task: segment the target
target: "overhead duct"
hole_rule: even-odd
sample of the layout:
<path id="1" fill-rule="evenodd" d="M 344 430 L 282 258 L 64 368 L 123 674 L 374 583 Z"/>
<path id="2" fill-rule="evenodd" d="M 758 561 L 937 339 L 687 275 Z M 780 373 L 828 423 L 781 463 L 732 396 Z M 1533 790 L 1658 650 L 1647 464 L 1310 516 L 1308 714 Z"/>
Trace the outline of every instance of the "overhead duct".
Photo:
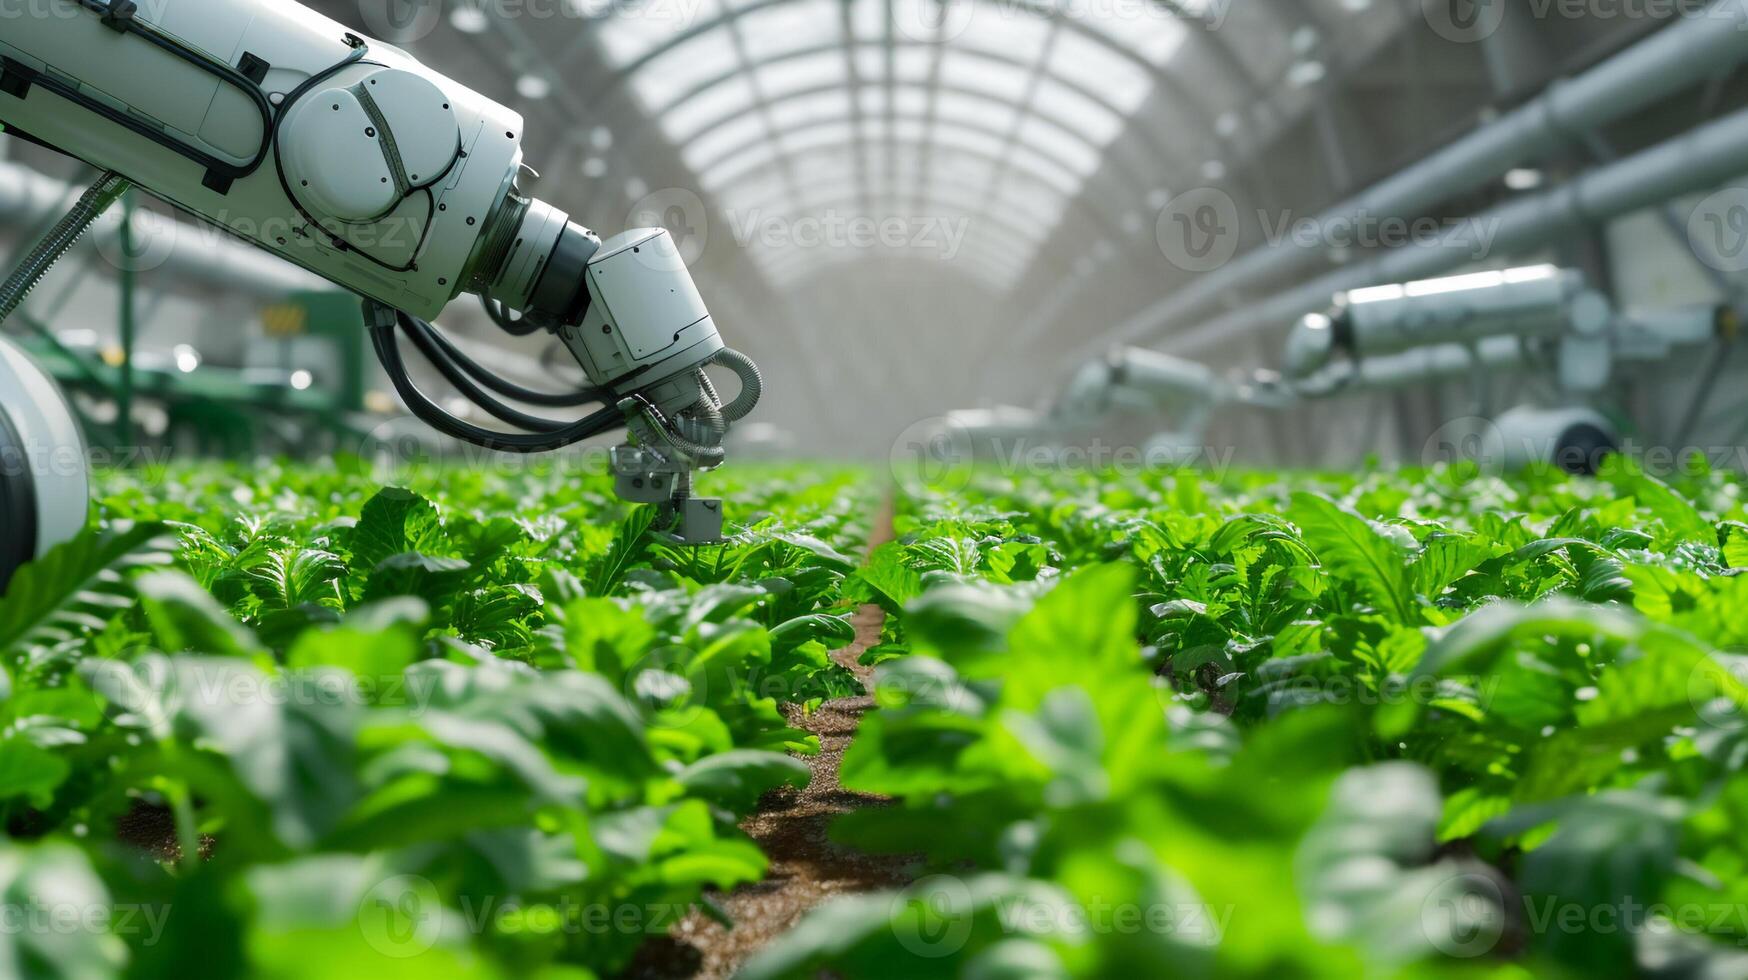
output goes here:
<path id="1" fill-rule="evenodd" d="M 157 272 L 229 293 L 243 292 L 267 299 L 277 299 L 299 290 L 332 289 L 326 282 L 285 261 L 231 239 L 218 229 L 165 218 L 136 222 L 134 250 L 139 272 Z M 64 211 L 80 189 L 15 163 L 0 161 L 0 220 L 15 228 L 36 226 Z M 100 252 L 118 256 L 120 222 L 113 217 L 93 224 L 82 247 L 97 247 Z"/>
<path id="2" fill-rule="evenodd" d="M 1574 78 L 1553 82 L 1539 96 L 1315 217 L 1312 222 L 1323 228 L 1359 221 L 1417 217 L 1439 203 L 1483 187 L 1524 161 L 1544 157 L 1570 143 L 1574 135 L 1591 131 L 1627 116 L 1748 60 L 1748 0 L 1723 0 L 1684 18 Z M 1171 292 L 1099 339 L 1099 346 L 1156 337 L 1214 310 L 1227 297 L 1254 292 L 1271 284 L 1305 276 L 1327 265 L 1325 243 L 1296 241 L 1292 235 L 1278 244 L 1261 246 Z"/>
<path id="3" fill-rule="evenodd" d="M 1748 110 L 1741 110 L 1615 162 L 1592 169 L 1549 191 L 1515 200 L 1475 216 L 1424 245 L 1396 248 L 1370 261 L 1346 267 L 1260 302 L 1209 320 L 1197 328 L 1172 338 L 1167 346 L 1174 351 L 1188 351 L 1275 325 L 1284 330 L 1299 316 L 1326 307 L 1337 293 L 1360 287 L 1430 278 L 1488 257 L 1506 257 L 1543 246 L 1561 236 L 1688 193 L 1708 189 L 1748 171 Z"/>

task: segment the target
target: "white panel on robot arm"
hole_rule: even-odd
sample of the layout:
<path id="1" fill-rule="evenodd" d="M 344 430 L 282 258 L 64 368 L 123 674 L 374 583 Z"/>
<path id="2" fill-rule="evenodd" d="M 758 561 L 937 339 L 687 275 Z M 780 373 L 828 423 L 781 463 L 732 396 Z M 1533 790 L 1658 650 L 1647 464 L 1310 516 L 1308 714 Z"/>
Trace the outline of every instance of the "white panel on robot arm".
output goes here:
<path id="1" fill-rule="evenodd" d="M 1474 342 L 1488 336 L 1509 335 L 1525 337 L 1548 336 L 1568 331 L 1599 332 L 1606 329 L 1609 315 L 1606 300 L 1586 288 L 1581 274 L 1551 266 L 1534 266 L 1354 290 L 1347 293 L 1341 306 L 1349 349 L 1360 354 L 1391 353 L 1429 344 Z"/>
<path id="2" fill-rule="evenodd" d="M 950 412 L 943 418 L 943 427 L 975 440 L 1008 439 L 1026 439 L 1049 433 L 1055 428 L 1044 416 L 1035 411 L 1015 406 L 999 406 L 985 409 L 963 409 Z"/>
<path id="3" fill-rule="evenodd" d="M 224 67 L 258 75 L 267 100 L 138 36 L 107 27 L 99 12 L 69 0 L 56 6 L 64 16 L 11 18 L 0 38 L 0 54 L 28 84 L 23 97 L 0 93 L 0 121 L 104 169 L 310 271 L 397 309 L 430 319 L 459 291 L 482 286 L 483 236 L 504 233 L 489 219 L 501 210 L 521 158 L 522 120 L 516 113 L 431 70 L 392 46 L 359 38 L 340 24 L 295 3 L 252 0 L 195 0 L 141 5 L 132 18 Z M 132 128 L 67 97 L 69 90 L 138 124 Z M 268 151 L 268 116 L 279 118 L 279 138 Z M 143 127 L 178 145 L 169 147 L 139 131 Z"/>
<path id="4" fill-rule="evenodd" d="M 1497 336 L 1483 339 L 1474 345 L 1452 344 L 1432 345 L 1395 354 L 1369 357 L 1334 368 L 1350 370 L 1348 385 L 1365 390 L 1390 390 L 1462 377 L 1478 370 L 1501 371 L 1521 368 L 1530 357 L 1520 338 L 1513 336 Z"/>
<path id="5" fill-rule="evenodd" d="M 1667 357 L 1673 347 L 1707 343 L 1734 329 L 1735 314 L 1727 308 L 1705 305 L 1655 311 L 1636 311 L 1618 318 L 1615 334 L 1615 356 L 1628 360 L 1654 360 Z"/>
<path id="6" fill-rule="evenodd" d="M 1156 399 L 1182 402 L 1223 401 L 1231 397 L 1230 386 L 1211 368 L 1204 364 L 1141 348 L 1129 347 L 1115 352 L 1112 359 L 1115 383 L 1143 392 Z"/>
<path id="7" fill-rule="evenodd" d="M 1077 421 L 1090 421 L 1102 417 L 1114 407 L 1116 393 L 1113 388 L 1111 366 L 1107 358 L 1089 359 L 1073 374 L 1058 400 L 1052 414 L 1059 418 Z"/>
<path id="8" fill-rule="evenodd" d="M 1563 338 L 1560 342 L 1556 358 L 1559 384 L 1563 390 L 1573 392 L 1594 392 L 1603 389 L 1611 376 L 1614 362 L 1611 337 L 1605 336 L 1574 336 Z"/>

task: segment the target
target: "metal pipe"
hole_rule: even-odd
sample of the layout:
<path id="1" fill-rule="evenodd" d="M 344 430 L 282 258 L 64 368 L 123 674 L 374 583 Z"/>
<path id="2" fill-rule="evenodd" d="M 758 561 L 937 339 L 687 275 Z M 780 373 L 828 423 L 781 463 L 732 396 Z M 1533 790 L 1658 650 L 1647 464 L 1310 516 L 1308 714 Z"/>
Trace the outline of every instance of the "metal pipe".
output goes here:
<path id="1" fill-rule="evenodd" d="M 228 293 L 240 292 L 277 300 L 294 291 L 332 288 L 319 278 L 269 254 L 231 240 L 216 229 L 163 218 L 149 223 L 140 220 L 132 225 L 134 254 L 125 255 L 122 262 L 141 271 L 169 272 L 205 286 Z M 64 210 L 72 188 L 67 184 L 16 163 L 0 162 L 0 220 L 12 225 L 27 224 Z M 119 244 L 121 222 L 98 221 L 85 237 L 97 247 L 108 248 Z"/>
<path id="2" fill-rule="evenodd" d="M 1564 146 L 1572 136 L 1616 121 L 1748 59 L 1748 0 L 1723 0 L 1682 19 L 1576 77 L 1551 83 L 1539 96 L 1314 218 L 1320 227 L 1370 220 L 1419 216 L 1432 206 L 1482 187 L 1525 160 L 1542 157 Z M 1299 244 L 1290 236 L 1278 244 L 1261 246 L 1172 292 L 1099 339 L 1099 346 L 1156 336 L 1207 313 L 1225 298 L 1253 292 L 1266 284 L 1308 274 L 1322 264 L 1328 247 L 1322 243 Z"/>
<path id="3" fill-rule="evenodd" d="M 1269 326 L 1287 327 L 1298 317 L 1326 306 L 1337 293 L 1365 286 L 1433 277 L 1485 259 L 1517 255 L 1589 226 L 1688 193 L 1703 190 L 1748 171 L 1748 110 L 1740 110 L 1611 164 L 1596 167 L 1545 193 L 1520 198 L 1470 218 L 1426 245 L 1397 248 L 1367 262 L 1354 264 L 1252 305 L 1209 320 L 1196 329 L 1171 338 L 1168 348 L 1179 353 Z"/>

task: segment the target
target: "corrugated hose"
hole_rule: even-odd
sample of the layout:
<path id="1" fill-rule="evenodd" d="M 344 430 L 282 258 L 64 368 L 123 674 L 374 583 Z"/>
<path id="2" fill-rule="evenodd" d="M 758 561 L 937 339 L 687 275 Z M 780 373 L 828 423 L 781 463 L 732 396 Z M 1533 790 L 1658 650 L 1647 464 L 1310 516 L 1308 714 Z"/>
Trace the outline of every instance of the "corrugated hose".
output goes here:
<path id="1" fill-rule="evenodd" d="M 75 204 L 34 246 L 0 287 L 0 324 L 10 316 L 53 266 L 83 235 L 97 218 L 126 191 L 130 184 L 128 180 L 113 172 L 105 172 L 84 192 Z"/>

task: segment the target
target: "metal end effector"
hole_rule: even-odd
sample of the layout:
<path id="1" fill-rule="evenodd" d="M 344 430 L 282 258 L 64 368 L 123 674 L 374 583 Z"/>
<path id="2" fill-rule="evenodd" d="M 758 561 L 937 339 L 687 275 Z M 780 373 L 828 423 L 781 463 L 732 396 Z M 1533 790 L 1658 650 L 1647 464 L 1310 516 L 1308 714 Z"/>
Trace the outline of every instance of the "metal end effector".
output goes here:
<path id="1" fill-rule="evenodd" d="M 662 505 L 669 531 L 688 544 L 715 541 L 722 535 L 721 501 L 692 496 L 692 471 L 712 469 L 726 459 L 722 442 L 731 425 L 750 413 L 762 395 L 763 381 L 756 365 L 746 355 L 725 346 L 670 235 L 664 229 L 635 229 L 608 239 L 587 262 L 583 278 L 590 295 L 581 317 L 555 331 L 622 416 L 631 440 L 610 453 L 616 492 L 626 500 Z M 714 365 L 728 370 L 738 378 L 739 392 L 725 402 L 704 368 Z"/>
<path id="2" fill-rule="evenodd" d="M 521 452 L 553 449 L 623 425 L 630 439 L 609 453 L 617 494 L 628 501 L 661 505 L 662 527 L 687 544 L 719 541 L 722 531 L 721 501 L 692 496 L 692 474 L 724 462 L 723 440 L 731 425 L 750 413 L 762 395 L 763 381 L 752 359 L 725 346 L 679 252 L 665 229 L 633 229 L 601 242 L 560 214 L 557 241 L 525 292 L 515 291 L 502 305 L 523 311 L 515 321 L 493 306 L 504 291 L 491 292 L 494 318 L 514 334 L 548 330 L 566 345 L 588 376 L 589 386 L 564 398 L 497 387 L 423 320 L 367 302 L 378 352 L 408 407 L 443 432 L 488 448 Z M 492 432 L 445 418 L 406 378 L 392 334 L 397 325 L 463 394 L 494 416 L 528 431 L 527 435 Z M 474 379 L 521 400 L 547 404 L 601 403 L 606 407 L 575 422 L 563 423 L 524 414 L 497 402 L 471 383 Z M 726 402 L 705 368 L 718 365 L 736 376 L 740 390 Z M 519 224 L 526 234 L 531 208 Z M 500 288 L 511 271 L 494 277 Z"/>

